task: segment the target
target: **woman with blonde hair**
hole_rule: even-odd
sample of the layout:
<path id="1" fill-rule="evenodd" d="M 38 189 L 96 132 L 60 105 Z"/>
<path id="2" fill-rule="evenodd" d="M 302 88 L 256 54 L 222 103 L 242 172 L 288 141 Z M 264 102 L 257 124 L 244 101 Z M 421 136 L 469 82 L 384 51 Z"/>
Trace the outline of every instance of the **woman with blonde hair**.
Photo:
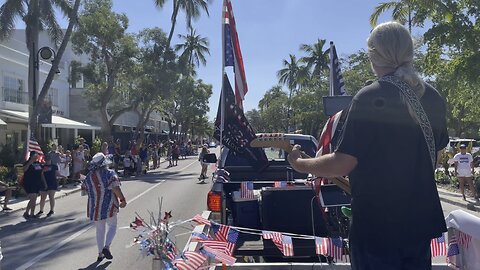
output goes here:
<path id="1" fill-rule="evenodd" d="M 348 175 L 352 193 L 352 215 L 349 242 L 352 269 L 431 269 L 430 241 L 441 236 L 447 230 L 435 182 L 434 175 L 437 154 L 448 144 L 448 135 L 446 127 L 446 106 L 444 100 L 434 88 L 422 81 L 415 71 L 413 65 L 413 42 L 408 30 L 396 21 L 378 25 L 371 33 L 367 42 L 370 61 L 378 80 L 360 90 L 352 100 L 342 132 L 337 150 L 333 153 L 310 159 L 301 159 L 299 145 L 294 146 L 294 150 L 288 155 L 289 162 L 296 171 L 312 173 L 318 177 L 328 177 Z"/>

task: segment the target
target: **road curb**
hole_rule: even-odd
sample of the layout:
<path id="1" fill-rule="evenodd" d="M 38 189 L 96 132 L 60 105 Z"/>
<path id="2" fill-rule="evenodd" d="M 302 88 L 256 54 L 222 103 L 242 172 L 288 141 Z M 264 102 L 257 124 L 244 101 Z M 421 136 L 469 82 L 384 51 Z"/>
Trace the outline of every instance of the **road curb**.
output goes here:
<path id="1" fill-rule="evenodd" d="M 464 208 L 465 208 L 472 211 L 480 212 L 480 207 L 477 206 L 471 203 L 467 202 L 467 205 L 464 204 L 466 203 L 458 202 L 457 200 L 453 200 L 442 196 L 440 196 L 440 200 L 447 203 L 458 206 Z"/>
<path id="2" fill-rule="evenodd" d="M 58 199 L 63 198 L 75 193 L 79 192 L 82 189 L 78 188 L 63 193 L 55 196 L 55 199 Z M 23 206 L 21 207 L 8 212 L 9 213 L 13 213 L 21 211 L 26 209 L 26 205 L 24 208 Z M 39 201 L 36 205 L 37 206 L 39 205 Z"/>

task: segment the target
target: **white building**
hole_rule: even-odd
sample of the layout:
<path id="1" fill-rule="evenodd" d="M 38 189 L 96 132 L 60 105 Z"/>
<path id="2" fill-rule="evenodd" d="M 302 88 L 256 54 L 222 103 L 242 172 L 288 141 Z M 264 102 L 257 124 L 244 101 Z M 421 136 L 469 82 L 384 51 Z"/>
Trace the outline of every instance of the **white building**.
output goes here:
<path id="1" fill-rule="evenodd" d="M 73 85 L 69 83 L 70 63 L 75 60 L 84 64 L 88 63 L 88 57 L 75 55 L 69 43 L 58 68 L 60 73 L 55 78 L 46 97 L 52 104 L 52 124 L 42 124 L 42 137 L 56 139 L 61 145 L 72 145 L 75 137 L 79 135 L 91 142 L 101 129 L 99 120 L 98 113 L 90 109 L 84 96 L 84 83 L 82 78 Z M 21 29 L 14 31 L 9 39 L 0 42 L 0 144 L 11 143 L 22 145 L 27 138 L 28 106 L 28 59 L 29 53 L 26 46 L 25 30 Z M 137 114 L 130 112 L 121 116 L 116 122 L 116 131 L 131 131 L 137 122 Z M 168 126 L 164 117 L 157 113 L 152 115 L 151 119 L 147 125 L 151 132 L 157 133 L 168 132 Z M 52 64 L 47 61 L 39 61 L 39 86 L 37 90 L 38 96 Z M 38 48 L 47 46 L 57 50 L 46 33 L 40 33 Z"/>

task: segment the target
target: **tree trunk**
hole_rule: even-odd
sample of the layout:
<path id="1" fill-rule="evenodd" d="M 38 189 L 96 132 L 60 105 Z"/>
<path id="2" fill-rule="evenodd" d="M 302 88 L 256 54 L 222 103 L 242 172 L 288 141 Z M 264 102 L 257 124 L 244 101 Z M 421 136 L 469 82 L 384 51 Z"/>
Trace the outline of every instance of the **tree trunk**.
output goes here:
<path id="1" fill-rule="evenodd" d="M 28 87 L 29 121 L 28 123 L 30 131 L 34 136 L 38 136 L 37 131 L 37 126 L 38 126 L 36 114 L 34 114 L 35 109 L 36 105 L 36 100 L 38 87 L 39 75 L 38 69 L 36 67 L 36 61 L 37 51 L 39 36 L 39 1 L 31 1 L 28 13 L 26 22 L 27 26 L 26 33 L 27 47 L 29 51 L 29 60 L 28 83 Z"/>
<path id="2" fill-rule="evenodd" d="M 171 23 L 172 23 L 168 38 L 167 43 L 165 50 L 166 51 L 170 46 L 173 35 L 175 30 L 177 15 L 178 15 L 179 7 L 178 0 L 174 0 L 173 3 L 174 4 L 173 11 L 171 19 Z"/>
<path id="3" fill-rule="evenodd" d="M 36 104 L 42 104 L 49 90 L 59 66 L 59 64 L 68 44 L 73 31 L 74 26 L 77 24 L 77 17 L 80 4 L 81 0 L 75 0 L 75 2 L 71 14 L 69 14 L 69 23 L 60 46 L 54 60 L 53 59 L 52 65 L 38 97 Z M 38 115 L 38 106 L 33 106 L 32 111 L 32 118 L 36 119 Z"/>

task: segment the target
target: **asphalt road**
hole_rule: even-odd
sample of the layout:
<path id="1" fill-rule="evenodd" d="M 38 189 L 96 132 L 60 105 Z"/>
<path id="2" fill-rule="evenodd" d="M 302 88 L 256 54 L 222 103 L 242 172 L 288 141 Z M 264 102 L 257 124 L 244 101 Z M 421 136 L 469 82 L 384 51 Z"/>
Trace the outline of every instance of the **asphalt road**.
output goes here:
<path id="1" fill-rule="evenodd" d="M 151 269 L 151 257 L 145 257 L 141 255 L 138 246 L 129 247 L 137 233 L 127 227 L 134 219 L 136 213 L 148 220 L 148 210 L 158 214 L 158 198 L 163 198 L 163 211 L 172 211 L 172 221 L 185 220 L 190 218 L 206 209 L 206 195 L 210 188 L 210 182 L 203 184 L 197 184 L 200 167 L 196 157 L 192 156 L 178 162 L 178 167 L 165 168 L 167 164 L 163 163 L 159 172 L 150 173 L 143 177 L 128 179 L 122 182 L 122 189 L 127 199 L 128 205 L 118 213 L 118 231 L 110 249 L 114 257 L 111 262 L 104 260 L 101 264 L 96 263 L 97 252 L 95 236 L 95 230 L 90 222 L 86 217 L 86 198 L 77 193 L 57 200 L 55 214 L 48 218 L 44 216 L 36 220 L 27 221 L 21 216 L 23 212 L 16 212 L 3 216 L 0 222 L 0 233 L 1 245 L 4 258 L 1 262 L 1 269 L 5 270 L 42 269 L 56 270 L 75 269 L 113 269 L 117 270 L 146 269 Z M 188 228 L 180 228 L 175 230 L 170 234 L 180 251 L 184 247 L 189 235 Z M 45 207 L 47 212 L 49 208 L 48 202 Z"/>

